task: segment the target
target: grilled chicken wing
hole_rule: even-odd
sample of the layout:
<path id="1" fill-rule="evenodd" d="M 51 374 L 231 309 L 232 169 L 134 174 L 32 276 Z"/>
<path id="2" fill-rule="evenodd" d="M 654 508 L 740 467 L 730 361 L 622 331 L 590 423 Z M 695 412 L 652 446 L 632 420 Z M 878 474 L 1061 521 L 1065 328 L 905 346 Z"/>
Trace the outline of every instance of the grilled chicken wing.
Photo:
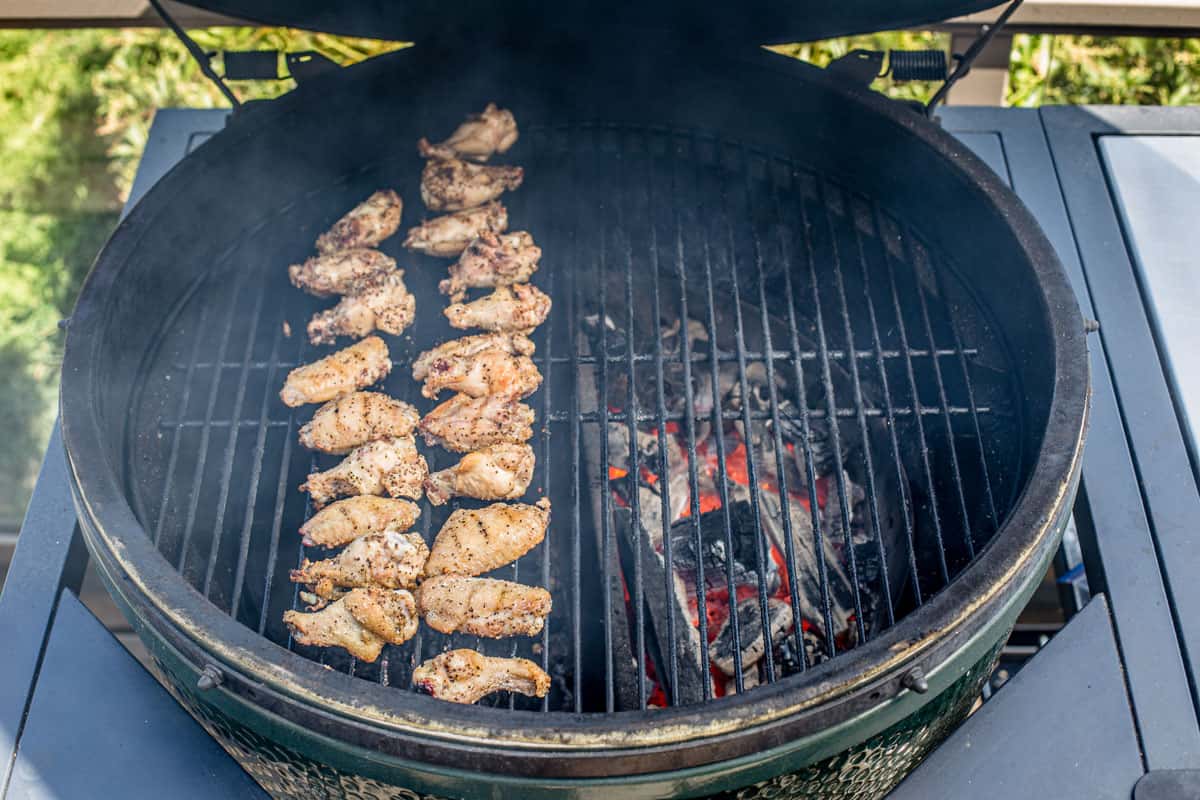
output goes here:
<path id="1" fill-rule="evenodd" d="M 301 264 L 289 266 L 289 278 L 294 286 L 319 297 L 353 293 L 363 282 L 378 278 L 394 270 L 396 266 L 395 260 L 381 252 L 373 249 L 359 248 L 329 253 L 310 258 Z"/>
<path id="2" fill-rule="evenodd" d="M 291 582 L 309 584 L 318 597 L 333 599 L 337 588 L 363 588 L 373 586 L 394 589 L 416 587 L 429 552 L 420 534 L 389 531 L 353 540 L 342 552 L 331 558 L 318 561 L 304 560 L 300 568 L 290 572 Z"/>
<path id="3" fill-rule="evenodd" d="M 308 403 L 323 403 L 378 382 L 389 374 L 392 366 L 386 344 L 378 336 L 370 336 L 357 343 L 310 364 L 296 368 L 290 372 L 279 396 L 286 406 L 295 407 Z"/>
<path id="4" fill-rule="evenodd" d="M 492 638 L 519 636 L 534 636 L 540 633 L 552 607 L 551 594 L 545 589 L 502 580 L 445 575 L 425 580 L 417 593 L 418 610 L 430 627 L 445 634 L 461 633 Z"/>
<path id="5" fill-rule="evenodd" d="M 536 697 L 544 697 L 550 689 L 550 677 L 539 667 L 528 659 L 489 657 L 468 649 L 459 649 L 446 652 L 424 662 L 413 671 L 413 682 L 419 688 L 437 698 L 453 702 L 471 704 L 496 691 L 506 690 Z"/>
<path id="6" fill-rule="evenodd" d="M 523 398 L 535 392 L 542 382 L 542 377 L 536 366 L 528 356 L 513 356 L 501 350 L 489 350 L 466 357 L 454 357 L 435 361 L 423 384 L 422 395 L 433 400 L 445 388 L 474 397 L 489 395 Z"/>
<path id="7" fill-rule="evenodd" d="M 495 503 L 480 509 L 458 509 L 451 514 L 436 537 L 425 570 L 427 576 L 450 574 L 471 576 L 481 574 L 514 561 L 539 544 L 544 537 L 550 518 L 550 500 L 544 498 L 535 505 Z"/>
<path id="8" fill-rule="evenodd" d="M 322 254 L 355 248 L 365 248 L 374 247 L 395 233 L 400 224 L 402 212 L 402 200 L 395 190 L 378 190 L 341 218 L 325 233 L 317 239 L 316 248 Z"/>
<path id="9" fill-rule="evenodd" d="M 455 211 L 477 207 L 496 199 L 505 191 L 519 188 L 523 179 L 523 168 L 513 166 L 484 166 L 453 158 L 449 159 L 432 159 L 428 161 L 422 173 L 420 190 L 423 202 L 431 211 Z"/>
<path id="10" fill-rule="evenodd" d="M 507 211 L 501 203 L 493 202 L 483 206 L 433 218 L 409 230 L 404 243 L 405 247 L 431 256 L 452 257 L 459 255 L 473 241 L 484 233 L 503 233 L 508 227 Z"/>
<path id="11" fill-rule="evenodd" d="M 333 308 L 317 313 L 308 324 L 307 331 L 311 342 L 316 345 L 333 343 L 339 335 L 360 338 L 378 330 L 396 336 L 411 324 L 415 317 L 416 306 L 415 297 L 408 292 L 403 280 L 403 270 L 396 270 L 359 284 L 352 293 L 346 296 Z"/>
<path id="12" fill-rule="evenodd" d="M 533 449 L 527 444 L 501 443 L 467 454 L 453 467 L 431 474 L 424 484 L 426 495 L 433 505 L 442 505 L 455 495 L 484 500 L 514 500 L 525 494 L 532 478 L 535 462 Z"/>
<path id="13" fill-rule="evenodd" d="M 392 530 L 408 530 L 420 515 L 420 508 L 413 503 L 403 500 L 367 495 L 361 495 L 344 499 L 331 504 L 314 515 L 300 527 L 299 531 L 306 546 L 338 547 L 351 542 L 360 537 Z"/>
<path id="14" fill-rule="evenodd" d="M 427 413 L 418 426 L 428 447 L 439 444 L 448 450 L 463 453 L 506 442 L 523 442 L 532 437 L 533 409 L 515 399 L 496 396 L 473 398 L 463 394 L 458 394 Z"/>
<path id="15" fill-rule="evenodd" d="M 421 156 L 427 158 L 460 158 L 481 162 L 485 161 L 495 153 L 505 153 L 518 139 L 517 124 L 511 111 L 499 108 L 490 102 L 482 113 L 469 115 L 447 140 L 439 144 L 430 144 L 426 138 L 418 140 L 418 150 Z"/>
<path id="16" fill-rule="evenodd" d="M 529 333 L 546 319 L 551 310 L 551 298 L 531 284 L 518 284 L 511 286 L 499 286 L 490 294 L 468 304 L 456 303 L 449 306 L 443 312 L 452 327 L 460 329 L 479 328 L 490 331 Z"/>
<path id="17" fill-rule="evenodd" d="M 418 499 L 421 495 L 422 483 L 429 473 L 424 457 L 417 452 L 412 435 L 372 441 L 352 450 L 342 462 L 327 471 L 310 474 L 300 489 L 309 493 L 315 506 L 319 509 L 337 497 L 351 495 L 382 495 L 386 492 L 391 495 Z"/>
<path id="18" fill-rule="evenodd" d="M 498 350 L 513 355 L 531 356 L 535 350 L 535 344 L 524 335 L 507 333 L 489 333 L 463 337 L 446 342 L 421 354 L 412 364 L 413 380 L 422 381 L 435 372 L 444 371 L 447 367 L 441 364 L 448 364 L 454 359 L 467 359 L 485 351 Z"/>
<path id="19" fill-rule="evenodd" d="M 331 401 L 321 406 L 310 421 L 301 427 L 299 433 L 300 443 L 307 448 L 333 454 L 344 454 L 363 444 L 381 438 L 406 436 L 413 432 L 420 418 L 418 412 L 413 406 L 378 392 L 363 391 L 353 393 Z"/>
<path id="20" fill-rule="evenodd" d="M 449 268 L 450 278 L 439 283 L 439 290 L 457 302 L 464 298 L 467 288 L 489 288 L 526 282 L 536 272 L 541 254 L 541 249 L 535 245 L 532 237 L 529 233 L 523 231 L 501 235 L 483 233 L 465 249 L 457 262 Z"/>
<path id="21" fill-rule="evenodd" d="M 415 600 L 408 590 L 392 590 L 373 587 L 353 589 L 343 597 L 316 613 L 303 613 L 291 610 L 284 613 L 283 620 L 299 642 L 308 645 L 344 648 L 357 658 L 370 662 L 376 661 L 385 643 L 403 644 L 416 633 L 418 622 Z"/>

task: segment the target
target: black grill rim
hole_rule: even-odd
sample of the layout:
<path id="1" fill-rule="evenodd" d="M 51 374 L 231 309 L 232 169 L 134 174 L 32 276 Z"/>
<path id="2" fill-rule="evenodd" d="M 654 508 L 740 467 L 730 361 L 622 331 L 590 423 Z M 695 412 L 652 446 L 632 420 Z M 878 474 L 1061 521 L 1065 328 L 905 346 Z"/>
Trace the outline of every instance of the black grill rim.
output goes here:
<path id="1" fill-rule="evenodd" d="M 497 772 L 529 773 L 531 754 L 561 760 L 562 751 L 598 750 L 597 755 L 642 752 L 637 772 L 659 771 L 732 758 L 756 750 L 753 730 L 785 720 L 800 735 L 849 718 L 882 700 L 866 701 L 867 691 L 883 689 L 885 698 L 896 693 L 901 671 L 918 662 L 932 669 L 990 623 L 992 617 L 1033 581 L 1054 546 L 1077 482 L 1089 396 L 1087 345 L 1076 299 L 1050 244 L 1020 200 L 967 148 L 938 127 L 881 96 L 842 85 L 839 79 L 809 65 L 765 54 L 748 66 L 824 85 L 905 135 L 943 155 L 962 183 L 976 188 L 1009 222 L 1040 283 L 1051 328 L 1055 383 L 1045 435 L 1025 488 L 1007 520 L 978 558 L 943 591 L 873 640 L 841 658 L 744 695 L 722 699 L 718 717 L 705 705 L 589 716 L 456 706 L 333 673 L 264 639 L 208 603 L 160 555 L 132 513 L 106 454 L 94 399 L 94 367 L 106 301 L 122 289 L 121 274 L 144 231 L 153 225 L 157 211 L 186 190 L 204 161 L 196 156 L 185 159 L 155 186 L 120 225 L 87 278 L 68 331 L 60 399 L 63 434 L 78 508 L 90 547 L 130 605 L 145 609 L 141 619 L 161 635 L 243 677 L 225 684 L 257 705 L 269 689 L 284 698 L 283 714 L 338 719 L 345 730 L 366 728 L 400 740 L 420 739 L 431 760 L 460 765 L 462 753 L 487 752 L 486 767 Z M 329 81 L 369 74 L 412 52 L 402 51 L 344 71 L 344 75 L 316 81 L 214 137 L 196 155 L 214 156 L 319 93 Z M 576 766 L 549 763 L 541 769 L 576 774 Z"/>

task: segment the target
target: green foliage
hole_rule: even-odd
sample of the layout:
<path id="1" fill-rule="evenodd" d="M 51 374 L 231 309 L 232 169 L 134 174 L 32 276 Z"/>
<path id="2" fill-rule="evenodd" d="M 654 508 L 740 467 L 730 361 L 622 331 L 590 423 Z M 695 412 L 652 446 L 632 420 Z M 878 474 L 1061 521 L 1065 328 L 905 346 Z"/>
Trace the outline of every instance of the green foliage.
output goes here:
<path id="1" fill-rule="evenodd" d="M 1036 106 L 1046 104 L 1121 104 L 1182 105 L 1200 102 L 1200 39 L 1156 39 L 1140 37 L 1122 38 L 1083 36 L 1020 35 L 1015 37 L 1012 51 L 1007 104 L 1015 106 Z"/>

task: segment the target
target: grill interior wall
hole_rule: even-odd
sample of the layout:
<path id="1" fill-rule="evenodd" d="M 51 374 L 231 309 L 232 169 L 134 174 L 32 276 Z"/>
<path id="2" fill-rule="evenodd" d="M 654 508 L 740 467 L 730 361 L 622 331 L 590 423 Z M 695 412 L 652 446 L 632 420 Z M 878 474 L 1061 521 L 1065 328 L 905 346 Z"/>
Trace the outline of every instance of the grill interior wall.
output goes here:
<path id="1" fill-rule="evenodd" d="M 279 617 L 298 600 L 286 573 L 305 555 L 295 531 L 308 514 L 306 498 L 295 489 L 311 470 L 337 461 L 304 452 L 295 437 L 312 408 L 289 411 L 276 396 L 288 369 L 322 354 L 303 340 L 306 319 L 324 304 L 288 286 L 285 265 L 305 258 L 316 235 L 347 207 L 379 186 L 395 186 L 405 196 L 405 227 L 418 221 L 418 159 L 406 152 L 363 168 L 333 186 L 290 199 L 249 229 L 174 308 L 144 364 L 127 425 L 126 477 L 131 503 L 163 555 L 214 604 L 280 645 L 365 679 L 409 689 L 412 666 L 450 644 L 535 659 L 555 681 L 544 702 L 498 695 L 493 704 L 556 711 L 595 711 L 644 706 L 653 690 L 643 661 L 650 652 L 671 696 L 678 655 L 668 641 L 656 641 L 644 603 L 643 563 L 625 575 L 634 616 L 628 622 L 610 590 L 618 565 L 606 465 L 585 446 L 612 422 L 664 429 L 657 388 L 662 365 L 653 331 L 608 337 L 607 351 L 591 348 L 582 332 L 586 316 L 607 313 L 618 327 L 638 318 L 678 318 L 685 297 L 694 317 L 718 310 L 741 309 L 742 348 L 718 349 L 716 361 L 806 377 L 806 408 L 814 421 L 833 413 L 845 438 L 864 427 L 885 432 L 847 456 L 872 460 L 873 474 L 904 475 L 912 530 L 890 596 L 878 582 L 858 589 L 887 596 L 891 608 L 869 637 L 939 590 L 987 543 L 1014 500 L 1023 461 L 1019 396 L 1009 358 L 987 314 L 945 261 L 879 206 L 830 178 L 739 145 L 692 133 L 599 125 L 529 128 L 511 156 L 528 169 L 525 186 L 507 198 L 512 230 L 531 230 L 546 254 L 534 281 L 555 300 L 551 318 L 534 335 L 544 387 L 528 401 L 537 413 L 535 493 L 553 499 L 552 523 L 545 543 L 496 576 L 548 586 L 554 596 L 554 613 L 541 637 L 504 641 L 442 636 L 426 628 L 404 647 L 388 647 L 376 665 L 292 643 Z M 435 290 L 447 262 L 400 251 L 396 237 L 382 247 L 397 259 L 417 300 L 417 325 L 389 343 L 397 366 L 385 384 L 386 391 L 427 411 L 406 366 L 413 355 L 454 334 L 439 313 L 446 301 Z M 430 542 L 454 504 L 436 510 L 423 501 L 418 528 Z M 618 412 L 598 401 L 632 373 L 635 386 Z M 838 390 L 845 380 L 823 381 L 824 365 L 841 376 L 858 377 L 860 392 Z M 691 353 L 690 370 L 710 370 L 712 349 Z M 447 453 L 426 448 L 432 470 L 454 463 Z M 822 626 L 821 609 L 800 607 L 795 617 Z M 620 641 L 627 624 L 636 666 L 621 656 Z M 783 679 L 786 670 L 773 662 L 768 679 Z M 750 469 L 761 468 L 762 454 L 751 452 Z M 622 699 L 619 677 L 635 691 Z M 906 519 L 903 508 L 879 510 Z M 865 475 L 865 462 L 845 466 Z M 716 340 L 737 335 L 718 328 Z"/>

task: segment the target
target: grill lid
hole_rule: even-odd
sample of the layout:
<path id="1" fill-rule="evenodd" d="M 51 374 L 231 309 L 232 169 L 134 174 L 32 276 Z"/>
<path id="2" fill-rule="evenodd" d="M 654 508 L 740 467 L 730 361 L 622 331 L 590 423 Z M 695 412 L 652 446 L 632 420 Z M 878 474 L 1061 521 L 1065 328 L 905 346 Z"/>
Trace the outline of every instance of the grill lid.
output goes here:
<path id="1" fill-rule="evenodd" d="M 766 44 L 800 41 L 917 26 L 975 12 L 997 5 L 1000 0 L 834 0 L 754 0 L 710 5 L 672 0 L 559 0 L 553 4 L 526 0 L 502 3 L 491 0 L 357 0 L 330 4 L 321 0 L 185 0 L 188 4 L 227 15 L 267 23 L 341 34 L 402 40 L 420 40 L 458 28 L 482 33 L 508 31 L 528 40 L 531 31 L 575 30 L 590 31 L 610 26 L 615 19 L 645 28 L 727 41 Z"/>

